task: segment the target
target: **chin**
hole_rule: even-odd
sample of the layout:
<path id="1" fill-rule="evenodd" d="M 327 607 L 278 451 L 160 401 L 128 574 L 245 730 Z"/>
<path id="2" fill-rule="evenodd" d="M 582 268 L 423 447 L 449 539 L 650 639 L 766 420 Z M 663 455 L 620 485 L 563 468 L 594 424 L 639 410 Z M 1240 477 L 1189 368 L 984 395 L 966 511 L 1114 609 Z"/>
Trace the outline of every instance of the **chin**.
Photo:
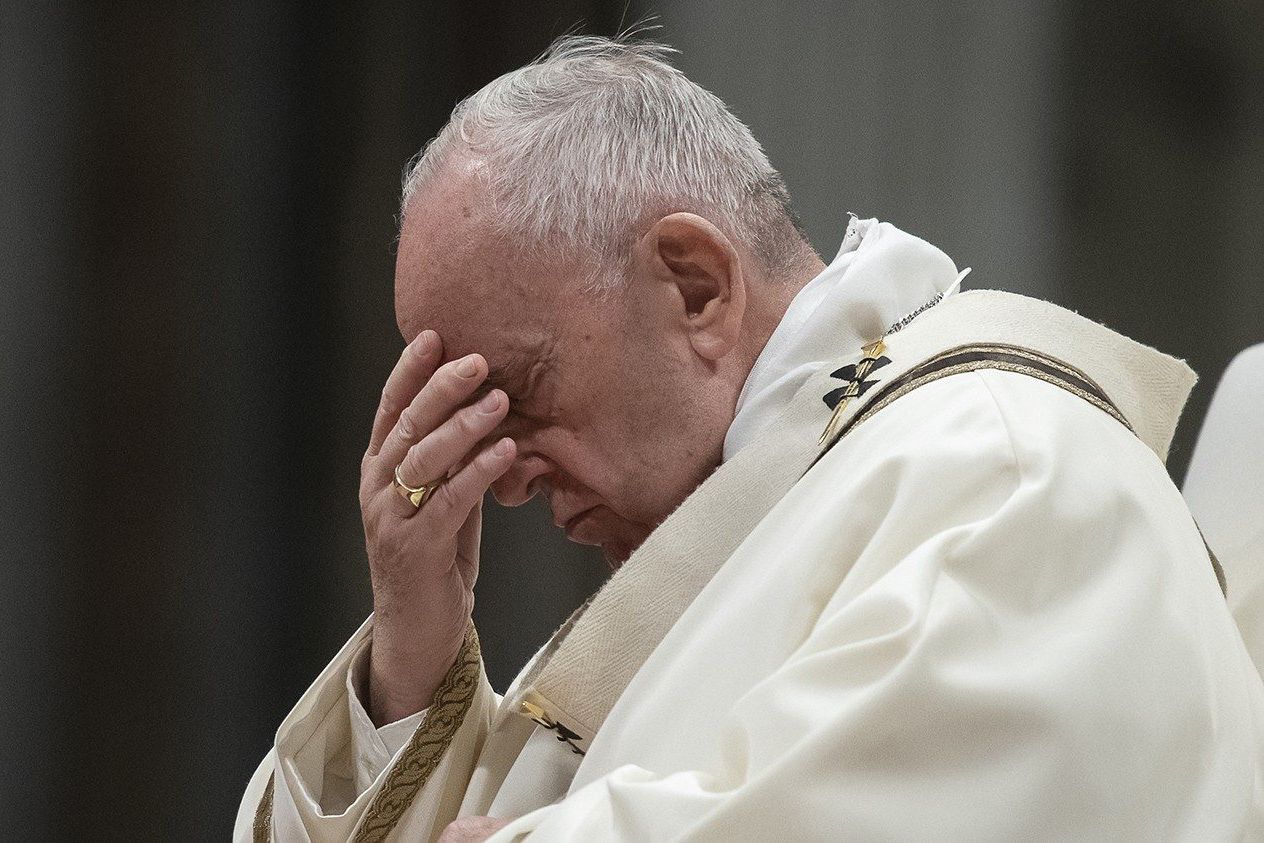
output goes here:
<path id="1" fill-rule="evenodd" d="M 631 555 L 634 549 L 622 546 L 610 545 L 603 545 L 601 548 L 605 561 L 612 573 L 618 570 L 627 560 Z"/>
<path id="2" fill-rule="evenodd" d="M 593 545 L 599 547 L 608 566 L 612 572 L 618 570 L 644 542 L 653 529 L 622 519 L 608 519 L 599 517 L 610 513 L 599 513 L 598 517 L 585 519 L 574 529 L 568 530 L 568 538 L 572 541 L 581 544 Z"/>

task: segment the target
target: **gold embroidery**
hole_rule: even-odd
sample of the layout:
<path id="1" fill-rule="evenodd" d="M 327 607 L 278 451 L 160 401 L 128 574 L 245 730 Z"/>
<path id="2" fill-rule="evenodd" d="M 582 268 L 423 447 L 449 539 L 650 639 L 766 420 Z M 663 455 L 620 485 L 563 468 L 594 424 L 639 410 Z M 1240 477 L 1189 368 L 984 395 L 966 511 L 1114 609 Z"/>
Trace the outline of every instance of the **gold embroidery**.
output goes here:
<path id="1" fill-rule="evenodd" d="M 466 637 L 456 661 L 445 676 L 424 719 L 369 806 L 354 839 L 358 843 L 365 841 L 381 841 L 390 833 L 438 765 L 470 708 L 480 676 L 481 653 L 477 634 L 472 624 L 467 629 Z"/>
<path id="2" fill-rule="evenodd" d="M 275 772 L 269 779 L 257 810 L 253 826 L 253 838 L 256 843 L 268 843 L 271 836 L 271 824 L 274 794 Z"/>
<path id="3" fill-rule="evenodd" d="M 433 703 L 378 793 L 371 802 L 355 836 L 355 841 L 381 841 L 390 833 L 437 766 L 463 720 L 473 700 L 481 670 L 481 651 L 475 627 L 470 624 L 456 661 L 446 674 L 435 694 Z M 274 793 L 275 774 L 269 781 L 257 810 L 254 825 L 254 840 L 258 843 L 270 841 Z"/>

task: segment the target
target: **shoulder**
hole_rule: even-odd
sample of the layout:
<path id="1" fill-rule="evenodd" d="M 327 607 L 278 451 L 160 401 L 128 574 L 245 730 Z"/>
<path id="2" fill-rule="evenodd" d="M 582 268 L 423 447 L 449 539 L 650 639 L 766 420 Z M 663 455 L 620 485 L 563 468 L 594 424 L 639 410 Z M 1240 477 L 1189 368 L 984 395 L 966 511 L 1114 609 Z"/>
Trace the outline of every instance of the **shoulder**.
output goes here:
<path id="1" fill-rule="evenodd" d="M 841 440 L 819 466 L 836 476 L 845 472 L 870 488 L 884 489 L 880 497 L 892 504 L 883 512 L 886 519 L 921 520 L 923 511 L 943 510 L 939 523 L 953 523 L 975 537 L 991 536 L 976 546 L 1024 548 L 1028 561 L 1050 554 L 1045 570 L 1081 568 L 1082 575 L 1112 567 L 1137 568 L 1131 574 L 1142 579 L 1164 572 L 1197 581 L 1219 592 L 1193 519 L 1160 458 L 1114 417 L 1062 388 L 1023 374 L 992 369 L 953 375 L 915 389 L 872 416 Z"/>
<path id="2" fill-rule="evenodd" d="M 833 498 L 852 513 L 859 506 L 872 513 L 874 530 L 881 530 L 881 522 L 907 521 L 925 528 L 971 525 L 969 529 L 994 529 L 997 525 L 1065 543 L 1073 536 L 1135 534 L 1145 543 L 1172 541 L 1186 551 L 1202 545 L 1183 500 L 1159 458 L 1119 421 L 1076 395 L 1033 377 L 1011 372 L 982 370 L 945 377 L 917 388 L 889 404 L 846 434 L 803 479 L 804 491 L 820 499 Z"/>
<path id="3" fill-rule="evenodd" d="M 1065 389 L 1024 374 L 986 369 L 944 377 L 908 392 L 855 427 L 820 461 L 837 469 L 856 470 L 859 462 L 910 465 L 926 461 L 951 465 L 964 477 L 986 475 L 1005 476 L 1012 487 L 1040 477 L 1061 483 L 1124 484 L 1144 478 L 1144 485 L 1165 484 L 1176 494 L 1161 460 L 1127 428 L 1106 412 Z"/>
<path id="4" fill-rule="evenodd" d="M 1147 594 L 1200 593 L 1199 605 L 1207 610 L 1222 597 L 1195 525 L 1161 461 L 1123 425 L 1103 411 L 1061 388 L 1023 374 L 987 370 L 951 375 L 907 393 L 849 432 L 802 480 L 801 499 L 829 515 L 804 522 L 817 530 L 814 540 L 855 560 L 837 598 L 842 600 L 901 570 L 927 585 L 947 576 L 967 591 L 1017 607 L 1046 606 L 1075 594 L 1092 594 L 1120 606 Z M 845 535 L 825 541 L 845 523 Z"/>
<path id="5" fill-rule="evenodd" d="M 1128 494 L 1164 498 L 1168 504 L 1183 504 L 1162 460 L 1127 427 L 1113 416 L 1070 391 L 1028 375 L 994 370 L 983 370 L 969 374 L 985 389 L 998 422 L 1006 431 L 1017 470 L 1028 482 L 1043 481 L 1056 490 L 1092 489 L 1100 493 Z"/>

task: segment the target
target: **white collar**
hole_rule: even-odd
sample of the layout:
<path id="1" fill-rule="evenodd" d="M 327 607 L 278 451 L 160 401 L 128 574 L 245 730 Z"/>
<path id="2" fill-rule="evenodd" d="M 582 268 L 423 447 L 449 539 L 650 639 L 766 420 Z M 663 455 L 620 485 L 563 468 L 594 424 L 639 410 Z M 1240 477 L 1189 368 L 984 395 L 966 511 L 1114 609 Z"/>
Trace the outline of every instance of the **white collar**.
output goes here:
<path id="1" fill-rule="evenodd" d="M 969 269 L 959 272 L 954 262 L 940 249 L 877 219 L 859 220 L 853 216 L 834 261 L 799 291 L 754 364 L 739 397 L 734 418 L 725 437 L 723 457 L 726 461 L 758 436 L 805 381 L 820 366 L 891 332 L 904 318 L 952 293 Z"/>

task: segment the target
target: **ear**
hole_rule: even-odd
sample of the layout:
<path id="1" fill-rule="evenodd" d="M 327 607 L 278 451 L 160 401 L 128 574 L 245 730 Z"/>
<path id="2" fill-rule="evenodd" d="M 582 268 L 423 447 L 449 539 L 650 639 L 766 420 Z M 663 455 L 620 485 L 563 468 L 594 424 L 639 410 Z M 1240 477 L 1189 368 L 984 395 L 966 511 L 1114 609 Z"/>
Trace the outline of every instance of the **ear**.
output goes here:
<path id="1" fill-rule="evenodd" d="M 695 214 L 680 212 L 659 218 L 637 245 L 635 259 L 650 281 L 659 285 L 680 324 L 684 327 L 695 351 L 705 359 L 715 361 L 725 356 L 739 341 L 746 303 L 745 284 L 738 253 L 730 239 L 709 221 Z"/>

